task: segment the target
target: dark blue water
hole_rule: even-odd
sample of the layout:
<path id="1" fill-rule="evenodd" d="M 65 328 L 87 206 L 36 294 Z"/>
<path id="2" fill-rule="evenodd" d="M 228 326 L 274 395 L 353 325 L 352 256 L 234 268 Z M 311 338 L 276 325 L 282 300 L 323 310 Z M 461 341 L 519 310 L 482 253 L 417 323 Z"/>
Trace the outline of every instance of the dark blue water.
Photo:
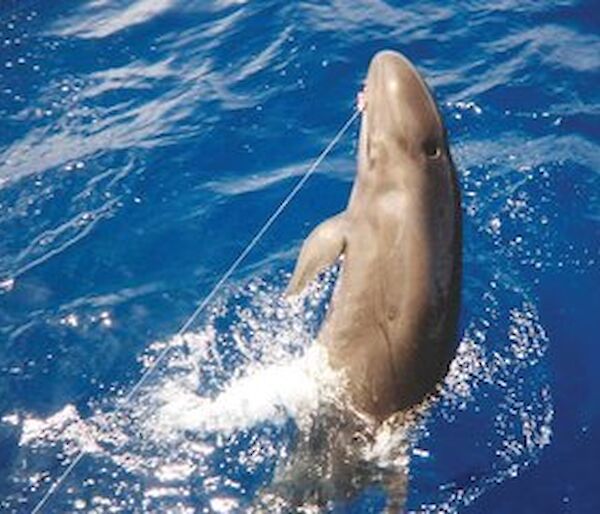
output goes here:
<path id="1" fill-rule="evenodd" d="M 205 0 L 192 3 L 174 0 L 27 2 L 3 1 L 0 7 L 0 507 L 7 512 L 30 512 L 82 448 L 87 452 L 44 505 L 43 512 L 243 512 L 289 450 L 304 391 L 295 361 L 315 335 L 320 314 L 309 304 L 322 305 L 332 278 L 327 278 L 296 311 L 279 299 L 301 241 L 316 224 L 343 208 L 353 180 L 356 124 L 181 341 L 173 336 L 350 114 L 370 57 L 383 47 L 400 50 L 412 59 L 434 89 L 447 124 L 463 190 L 465 262 L 461 340 L 458 356 L 441 395 L 411 441 L 408 510 L 432 512 L 600 512 L 597 465 L 600 452 L 599 295 L 600 187 L 600 17 L 595 2 L 556 1 L 448 2 Z M 107 416 L 168 343 L 173 349 L 117 419 Z M 368 489 L 346 512 L 380 512 L 382 491 Z M 218 403 L 195 404 L 226 389 L 234 392 Z M 258 377 L 250 385 L 239 381 L 248 374 Z M 249 394 L 240 404 L 239 389 Z"/>

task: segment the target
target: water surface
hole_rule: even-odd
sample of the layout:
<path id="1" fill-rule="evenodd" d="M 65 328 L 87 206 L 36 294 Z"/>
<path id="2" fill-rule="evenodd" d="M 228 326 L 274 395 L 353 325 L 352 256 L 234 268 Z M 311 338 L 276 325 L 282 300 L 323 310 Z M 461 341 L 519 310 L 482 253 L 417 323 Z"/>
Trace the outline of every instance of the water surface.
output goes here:
<path id="1" fill-rule="evenodd" d="M 434 89 L 447 124 L 463 190 L 465 267 L 460 351 L 441 395 L 411 440 L 408 509 L 417 512 L 599 512 L 600 498 L 595 484 L 600 414 L 600 380 L 596 372 L 599 295 L 600 186 L 599 117 L 600 42 L 597 10 L 592 2 L 440 2 L 216 0 L 191 3 L 175 0 L 22 2 L 4 1 L 0 7 L 0 506 L 7 512 L 30 512 L 83 447 L 87 453 L 44 506 L 44 512 L 243 512 L 290 450 L 299 418 L 313 405 L 314 363 L 302 357 L 314 338 L 333 278 L 326 275 L 301 305 L 289 306 L 280 297 L 301 241 L 316 224 L 343 208 L 353 179 L 356 124 L 182 340 L 173 336 L 351 113 L 371 55 L 386 47 L 409 55 Z M 173 350 L 116 420 L 108 415 L 168 343 Z M 384 497 L 374 488 L 343 511 L 380 512 Z"/>

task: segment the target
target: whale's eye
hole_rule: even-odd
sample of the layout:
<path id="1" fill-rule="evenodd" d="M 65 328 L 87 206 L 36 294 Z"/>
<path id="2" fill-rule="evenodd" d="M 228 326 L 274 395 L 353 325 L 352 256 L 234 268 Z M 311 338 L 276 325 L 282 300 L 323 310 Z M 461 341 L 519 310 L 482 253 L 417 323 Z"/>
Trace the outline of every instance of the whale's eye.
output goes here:
<path id="1" fill-rule="evenodd" d="M 441 149 L 435 140 L 427 140 L 424 145 L 424 151 L 426 156 L 431 159 L 435 159 L 441 156 Z"/>

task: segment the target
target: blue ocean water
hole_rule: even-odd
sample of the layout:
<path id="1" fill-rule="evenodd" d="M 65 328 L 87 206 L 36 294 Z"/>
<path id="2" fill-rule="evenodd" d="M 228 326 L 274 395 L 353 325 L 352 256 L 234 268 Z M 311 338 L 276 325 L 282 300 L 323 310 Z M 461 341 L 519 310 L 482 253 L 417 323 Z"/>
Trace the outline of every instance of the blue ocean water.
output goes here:
<path id="1" fill-rule="evenodd" d="M 442 393 L 411 440 L 407 510 L 418 512 L 600 512 L 597 478 L 600 419 L 600 376 L 598 372 L 600 198 L 600 17 L 595 2 L 559 1 L 442 2 L 219 0 L 71 0 L 56 2 L 4 0 L 0 6 L 0 506 L 4 512 L 30 512 L 84 447 L 85 454 L 43 506 L 42 512 L 244 512 L 290 450 L 296 419 L 311 400 L 310 379 L 298 362 L 315 335 L 333 276 L 326 275 L 300 306 L 290 307 L 280 297 L 302 240 L 316 224 L 344 207 L 353 179 L 357 124 L 353 127 L 183 338 L 173 337 L 351 113 L 371 56 L 383 47 L 400 50 L 410 57 L 432 86 L 445 119 L 463 190 L 465 253 L 461 339 L 458 355 Z M 109 415 L 167 345 L 172 348 L 147 382 L 115 418 Z M 383 505 L 381 492 L 373 488 L 338 512 L 379 512 Z"/>

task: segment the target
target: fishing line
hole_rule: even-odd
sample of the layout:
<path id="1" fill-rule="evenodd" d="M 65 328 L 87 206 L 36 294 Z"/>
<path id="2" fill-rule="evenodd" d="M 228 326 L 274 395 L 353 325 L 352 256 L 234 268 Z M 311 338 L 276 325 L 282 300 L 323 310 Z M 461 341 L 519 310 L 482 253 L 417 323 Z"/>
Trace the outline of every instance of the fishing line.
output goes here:
<path id="1" fill-rule="evenodd" d="M 262 226 L 253 238 L 225 272 L 207 295 L 183 324 L 174 337 L 175 341 L 180 339 L 210 302 L 222 286 L 231 276 L 285 209 L 348 129 L 361 112 L 358 108 L 353 113 L 301 178 Z M 115 418 L 131 400 L 165 357 L 173 346 L 168 343 L 155 360 L 146 370 L 128 393 L 119 403 L 111 415 Z M 87 452 L 82 448 L 60 476 L 50 487 L 32 511 L 32 514 L 38 514 L 44 506 L 81 460 Z"/>

